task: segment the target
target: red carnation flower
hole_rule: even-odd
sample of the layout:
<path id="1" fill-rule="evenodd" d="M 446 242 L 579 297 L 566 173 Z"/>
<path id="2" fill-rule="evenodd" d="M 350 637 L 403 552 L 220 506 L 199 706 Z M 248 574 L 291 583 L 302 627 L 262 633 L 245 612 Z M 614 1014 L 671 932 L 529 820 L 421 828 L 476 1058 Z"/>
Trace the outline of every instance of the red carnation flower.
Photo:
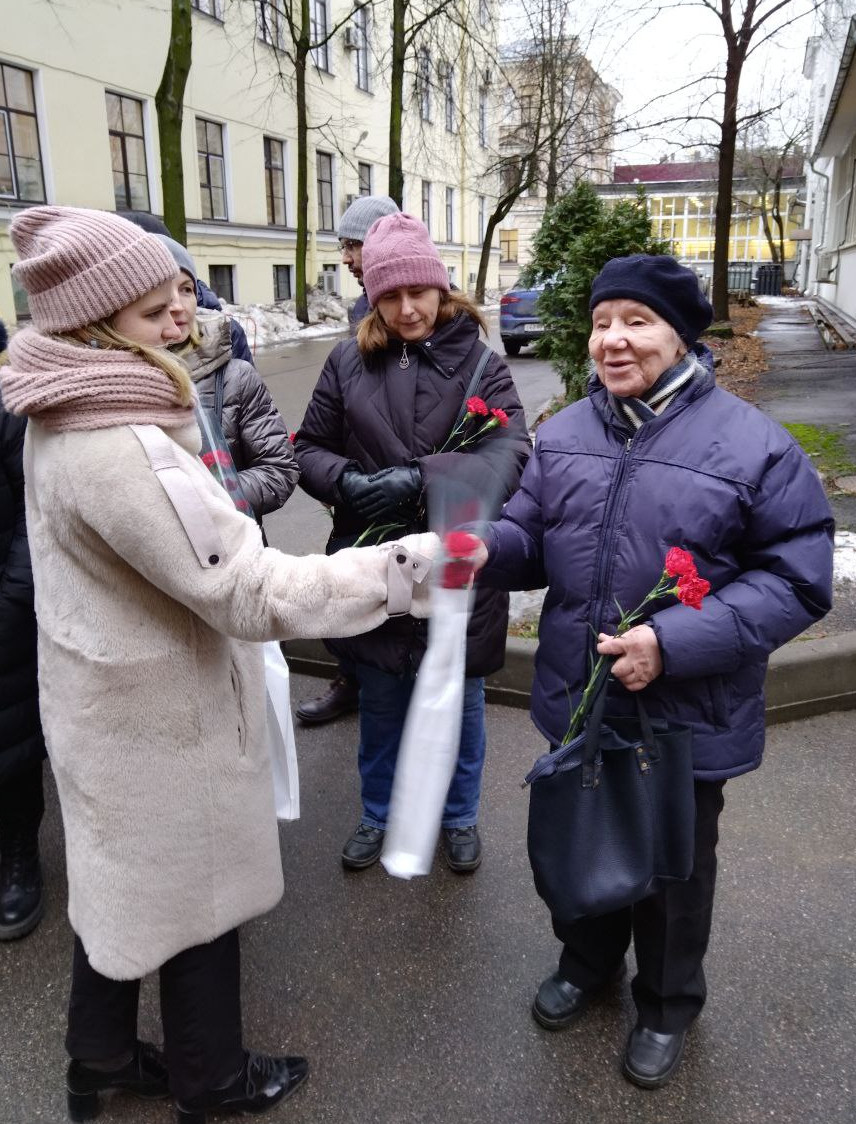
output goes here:
<path id="1" fill-rule="evenodd" d="M 467 412 L 472 415 L 484 416 L 488 416 L 488 408 L 485 403 L 481 398 L 475 396 L 467 399 Z"/>
<path id="2" fill-rule="evenodd" d="M 295 432 L 291 432 L 289 435 L 289 440 L 292 444 L 296 441 L 297 435 L 296 430 Z"/>
<path id="3" fill-rule="evenodd" d="M 697 575 L 697 570 L 693 557 L 689 552 L 677 547 L 673 547 L 668 550 L 665 561 L 665 572 L 673 577 L 688 577 Z"/>
<path id="4" fill-rule="evenodd" d="M 210 469 L 214 468 L 215 461 L 214 452 L 207 452 L 202 454 L 200 458 L 205 465 Z"/>
<path id="5" fill-rule="evenodd" d="M 443 541 L 445 554 L 450 560 L 446 562 L 443 568 L 442 584 L 443 588 L 452 589 L 466 588 L 473 574 L 472 556 L 480 544 L 480 540 L 475 536 L 469 533 L 460 531 L 453 531 L 446 534 Z"/>
<path id="6" fill-rule="evenodd" d="M 702 609 L 702 601 L 710 590 L 710 583 L 695 574 L 679 576 L 677 586 L 676 595 L 683 604 L 698 610 Z"/>
<path id="7" fill-rule="evenodd" d="M 500 408 L 493 408 L 490 412 L 497 421 L 500 427 L 504 428 L 508 426 L 508 417 L 505 411 Z"/>

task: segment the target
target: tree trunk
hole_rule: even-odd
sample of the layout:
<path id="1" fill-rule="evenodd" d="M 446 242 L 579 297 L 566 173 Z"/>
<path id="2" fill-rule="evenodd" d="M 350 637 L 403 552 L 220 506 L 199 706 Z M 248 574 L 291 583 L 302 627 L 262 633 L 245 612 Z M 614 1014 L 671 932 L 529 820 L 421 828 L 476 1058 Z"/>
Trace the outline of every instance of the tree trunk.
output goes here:
<path id="1" fill-rule="evenodd" d="M 301 0 L 301 21 L 299 38 L 295 46 L 295 87 L 297 122 L 297 212 L 295 254 L 295 316 L 304 325 L 309 323 L 307 292 L 306 263 L 308 242 L 308 123 L 306 100 L 306 68 L 309 51 L 309 0 Z"/>
<path id="2" fill-rule="evenodd" d="M 159 133 L 164 222 L 174 238 L 184 245 L 187 241 L 181 137 L 183 116 L 183 99 L 192 60 L 192 31 L 191 0 L 171 0 L 171 17 L 170 40 L 161 81 L 155 99 Z"/>
<path id="3" fill-rule="evenodd" d="M 719 151 L 712 290 L 712 302 L 715 321 L 727 321 L 729 317 L 728 298 L 728 268 L 732 202 L 733 178 L 737 137 L 737 99 L 743 58 L 729 43 L 729 49 L 725 79 L 725 92 Z"/>
<path id="4" fill-rule="evenodd" d="M 402 125 L 404 98 L 405 57 L 406 53 L 405 32 L 405 16 L 407 0 L 392 0 L 392 51 L 390 81 L 389 158 L 388 194 L 401 209 L 403 202 L 404 176 L 402 162 Z"/>
<path id="5" fill-rule="evenodd" d="M 493 237 L 496 228 L 509 212 L 518 196 L 517 194 L 500 198 L 497 206 L 488 219 L 481 249 L 474 298 L 477 304 L 484 304 L 486 284 L 486 279 L 493 243 Z"/>

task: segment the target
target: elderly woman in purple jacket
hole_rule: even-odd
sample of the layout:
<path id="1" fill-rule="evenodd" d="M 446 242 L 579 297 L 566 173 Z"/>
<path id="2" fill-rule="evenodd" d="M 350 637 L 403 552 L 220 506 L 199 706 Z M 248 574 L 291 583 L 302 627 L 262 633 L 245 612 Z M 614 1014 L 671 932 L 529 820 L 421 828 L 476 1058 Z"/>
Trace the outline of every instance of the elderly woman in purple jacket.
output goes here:
<path id="1" fill-rule="evenodd" d="M 376 542 L 382 529 L 427 528 L 437 480 L 494 507 L 494 514 L 515 489 L 530 448 L 522 407 L 505 362 L 490 352 L 477 391 L 488 407 L 507 415 L 507 427 L 489 433 L 463 451 L 447 441 L 472 391 L 472 379 L 487 348 L 480 340 L 481 315 L 466 295 L 451 291 L 447 271 L 422 222 L 399 212 L 376 220 L 362 247 L 363 284 L 372 307 L 354 338 L 340 343 L 329 355 L 294 443 L 304 490 L 333 509 L 333 527 L 328 552 L 359 542 Z M 413 683 L 426 643 L 427 629 L 401 617 L 368 634 L 336 642 L 336 651 L 355 663 L 360 687 L 360 737 L 361 819 L 341 855 L 346 869 L 363 870 L 378 860 L 382 848 L 396 760 Z M 486 588 L 477 594 L 468 633 L 464 710 L 457 765 L 443 813 L 441 835 L 446 863 L 457 872 L 474 871 L 482 857 L 477 821 L 485 743 L 483 676 L 503 666 L 508 604 L 506 593 Z"/>
<path id="2" fill-rule="evenodd" d="M 563 947 L 557 972 L 541 983 L 532 1014 L 546 1029 L 559 1030 L 580 1016 L 596 994 L 619 975 L 632 936 L 638 971 L 631 987 L 639 1018 L 626 1046 L 624 1073 L 645 1089 L 665 1084 L 680 1062 L 687 1030 L 706 1000 L 704 961 L 712 918 L 719 819 L 726 780 L 759 767 L 764 743 L 764 680 L 769 654 L 827 613 L 831 601 L 832 517 L 817 473 L 789 435 L 765 415 L 716 386 L 709 350 L 695 342 L 713 317 L 693 272 L 667 256 L 638 255 L 610 260 L 592 284 L 590 352 L 593 368 L 587 396 L 541 426 L 519 490 L 484 535 L 482 581 L 504 589 L 548 587 L 540 624 L 531 717 L 551 744 L 560 744 L 588 676 L 592 651 L 615 657 L 609 711 L 632 713 L 632 692 L 643 690 L 648 713 L 692 725 L 696 807 L 695 864 L 691 876 L 619 912 L 552 925 Z M 657 581 L 671 545 L 691 551 L 701 576 L 712 584 L 700 613 L 674 602 L 617 638 L 618 606 L 637 606 Z"/>

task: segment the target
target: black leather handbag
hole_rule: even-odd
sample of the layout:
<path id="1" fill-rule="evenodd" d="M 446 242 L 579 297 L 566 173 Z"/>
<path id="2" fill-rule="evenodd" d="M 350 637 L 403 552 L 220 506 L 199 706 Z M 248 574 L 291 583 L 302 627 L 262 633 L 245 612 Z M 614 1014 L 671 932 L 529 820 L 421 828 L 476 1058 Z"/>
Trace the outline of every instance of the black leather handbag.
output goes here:
<path id="1" fill-rule="evenodd" d="M 637 715 L 626 717 L 605 716 L 606 676 L 596 697 L 584 730 L 570 742 L 539 758 L 523 783 L 531 784 L 528 830 L 528 850 L 537 891 L 557 920 L 567 922 L 613 912 L 643 899 L 668 881 L 688 879 L 694 858 L 695 806 L 692 761 L 692 732 L 690 726 L 649 718 L 640 697 L 636 695 Z"/>

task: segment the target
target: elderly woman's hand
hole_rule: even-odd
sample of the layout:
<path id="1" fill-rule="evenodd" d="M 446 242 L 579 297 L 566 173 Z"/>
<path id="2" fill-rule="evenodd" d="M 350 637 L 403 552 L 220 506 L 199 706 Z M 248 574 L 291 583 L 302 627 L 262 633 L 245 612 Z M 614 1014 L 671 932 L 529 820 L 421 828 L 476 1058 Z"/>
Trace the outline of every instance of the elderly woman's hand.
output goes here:
<path id="1" fill-rule="evenodd" d="M 634 626 L 621 636 L 610 637 L 602 633 L 598 637 L 597 652 L 602 655 L 617 657 L 610 671 L 629 691 L 641 690 L 662 673 L 663 663 L 656 634 L 648 624 Z"/>

